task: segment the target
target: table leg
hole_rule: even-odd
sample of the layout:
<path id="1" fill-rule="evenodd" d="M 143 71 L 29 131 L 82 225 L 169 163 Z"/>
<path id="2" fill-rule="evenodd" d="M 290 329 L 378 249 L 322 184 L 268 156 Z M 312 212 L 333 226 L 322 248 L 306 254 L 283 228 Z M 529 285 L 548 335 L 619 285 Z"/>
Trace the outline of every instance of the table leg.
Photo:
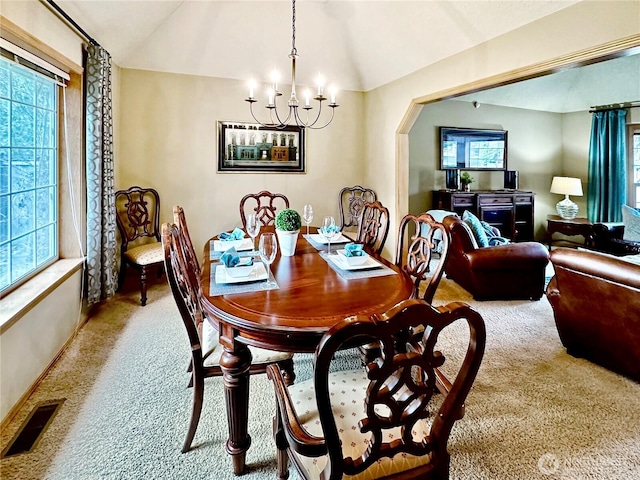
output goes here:
<path id="1" fill-rule="evenodd" d="M 251 443 L 251 438 L 248 433 L 249 380 L 249 371 L 251 363 L 251 353 L 247 347 L 241 343 L 236 342 L 232 350 L 226 346 L 219 362 L 223 373 L 223 378 L 229 435 L 226 445 L 226 452 L 232 456 L 234 475 L 240 475 L 244 474 L 246 453 Z"/>

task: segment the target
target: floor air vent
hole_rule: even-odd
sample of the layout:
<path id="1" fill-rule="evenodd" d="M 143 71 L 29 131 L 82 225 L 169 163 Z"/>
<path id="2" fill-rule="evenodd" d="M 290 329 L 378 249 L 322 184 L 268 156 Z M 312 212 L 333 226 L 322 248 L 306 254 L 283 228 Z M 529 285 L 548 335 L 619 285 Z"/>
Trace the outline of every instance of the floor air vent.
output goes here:
<path id="1" fill-rule="evenodd" d="M 51 401 L 41 402 L 33 409 L 11 441 L 1 454 L 1 458 L 31 451 L 53 419 L 59 408 L 65 399 Z"/>

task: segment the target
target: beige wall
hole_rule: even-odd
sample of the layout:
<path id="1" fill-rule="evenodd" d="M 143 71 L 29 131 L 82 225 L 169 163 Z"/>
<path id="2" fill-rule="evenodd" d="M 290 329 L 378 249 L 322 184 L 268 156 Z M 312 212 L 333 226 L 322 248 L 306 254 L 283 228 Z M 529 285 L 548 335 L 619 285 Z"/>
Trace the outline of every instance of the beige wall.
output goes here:
<path id="1" fill-rule="evenodd" d="M 361 183 L 364 178 L 363 140 L 365 136 L 363 124 L 363 93 L 341 92 L 340 101 L 333 123 L 327 129 L 307 131 L 306 146 L 307 174 L 217 173 L 217 121 L 252 121 L 245 101 L 247 83 L 231 80 L 122 69 L 119 86 L 121 95 L 116 186 L 120 188 L 138 184 L 156 188 L 161 195 L 162 221 L 171 221 L 171 207 L 177 203 L 184 208 L 196 249 L 201 247 L 207 239 L 223 230 L 228 230 L 240 224 L 238 204 L 244 194 L 265 189 L 286 194 L 294 208 L 300 211 L 305 203 L 313 204 L 317 222 L 324 215 L 338 215 L 337 194 L 343 186 Z M 266 109 L 258 107 L 260 114 Z"/>
<path id="2" fill-rule="evenodd" d="M 623 1 L 619 2 L 582 2 L 457 55 L 453 56 L 392 83 L 368 92 L 365 98 L 366 140 L 365 147 L 366 183 L 378 191 L 382 202 L 389 205 L 393 222 L 397 223 L 397 217 L 408 212 L 409 199 L 408 156 L 397 155 L 407 138 L 399 138 L 396 133 L 407 134 L 413 124 L 413 108 L 416 103 L 444 98 L 445 93 L 462 93 L 468 91 L 468 85 L 496 75 L 554 59 L 640 33 L 640 2 Z"/>

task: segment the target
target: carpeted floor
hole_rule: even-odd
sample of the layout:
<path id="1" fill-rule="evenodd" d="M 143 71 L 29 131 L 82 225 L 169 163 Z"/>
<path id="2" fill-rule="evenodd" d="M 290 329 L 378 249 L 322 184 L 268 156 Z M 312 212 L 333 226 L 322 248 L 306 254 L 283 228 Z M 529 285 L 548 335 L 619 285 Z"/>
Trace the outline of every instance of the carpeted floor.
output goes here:
<path id="1" fill-rule="evenodd" d="M 150 288 L 148 306 L 140 308 L 137 289 L 131 287 L 100 309 L 79 334 L 72 345 L 3 434 L 1 447 L 5 446 L 33 406 L 42 400 L 67 399 L 33 451 L 1 460 L 1 479 L 101 480 L 130 479 L 232 479 L 231 463 L 223 448 L 227 436 L 221 379 L 207 380 L 204 409 L 192 452 L 180 454 L 189 416 L 192 392 L 187 387 L 188 342 L 167 285 L 160 280 Z M 487 325 L 487 345 L 485 357 L 473 390 L 468 398 L 466 416 L 455 425 L 449 445 L 452 456 L 451 479 L 640 479 L 640 385 L 588 362 L 567 355 L 559 341 L 548 301 L 476 302 L 454 282 L 443 279 L 434 303 L 439 304 L 454 300 L 467 301 L 482 314 Z M 271 386 L 263 375 L 251 378 L 250 429 L 253 441 L 247 457 L 247 480 L 275 479 L 275 449 L 271 436 L 271 420 L 274 410 Z M 438 342 L 453 361 L 461 352 L 455 345 L 458 334 L 454 330 Z M 298 357 L 296 368 L 300 377 L 310 370 L 309 356 Z"/>

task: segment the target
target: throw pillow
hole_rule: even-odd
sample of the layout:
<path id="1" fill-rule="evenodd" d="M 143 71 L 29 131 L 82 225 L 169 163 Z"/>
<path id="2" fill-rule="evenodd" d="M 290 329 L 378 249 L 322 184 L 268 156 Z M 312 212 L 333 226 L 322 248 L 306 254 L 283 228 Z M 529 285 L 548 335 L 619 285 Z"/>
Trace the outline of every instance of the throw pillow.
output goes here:
<path id="1" fill-rule="evenodd" d="M 500 235 L 500 231 L 496 228 L 491 226 L 490 224 L 485 221 L 481 220 L 480 222 L 485 231 L 486 235 L 487 235 L 489 247 L 490 246 L 504 245 L 510 243 L 509 239 L 505 238 Z"/>
<path id="2" fill-rule="evenodd" d="M 640 242 L 640 212 L 628 206 L 623 204 L 622 207 L 622 214 L 624 226 L 624 230 L 623 239 L 630 241 Z"/>
<path id="3" fill-rule="evenodd" d="M 489 241 L 485 231 L 479 219 L 472 213 L 466 210 L 463 213 L 462 219 L 470 228 L 474 236 L 479 247 L 489 247 Z"/>

